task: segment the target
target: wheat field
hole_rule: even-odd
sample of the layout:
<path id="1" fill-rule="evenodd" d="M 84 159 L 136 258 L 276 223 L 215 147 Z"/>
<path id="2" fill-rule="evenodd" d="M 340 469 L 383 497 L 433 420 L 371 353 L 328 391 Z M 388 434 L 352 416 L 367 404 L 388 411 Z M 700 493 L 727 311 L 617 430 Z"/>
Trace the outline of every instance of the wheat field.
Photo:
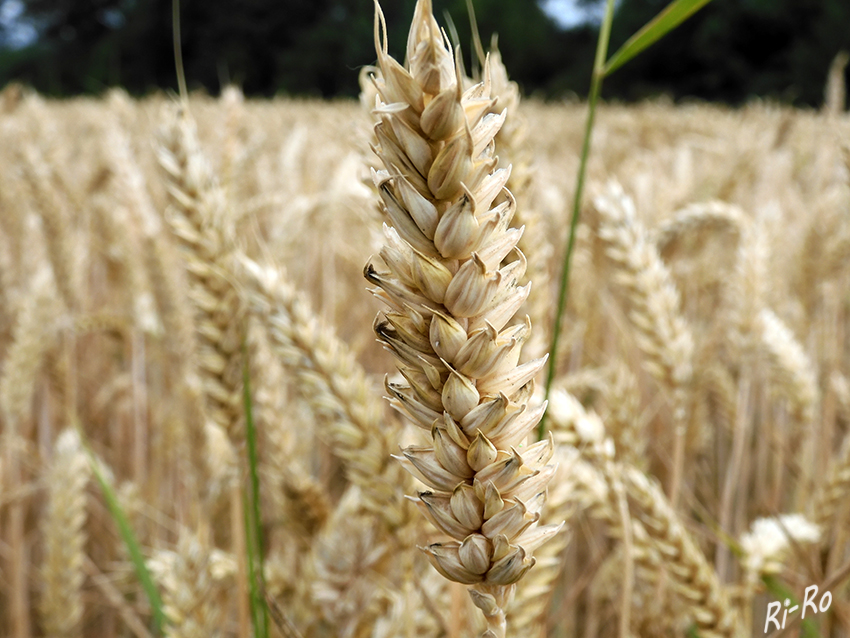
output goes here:
<path id="1" fill-rule="evenodd" d="M 850 118 L 838 107 L 806 112 L 763 102 L 736 109 L 702 104 L 602 105 L 598 114 L 561 338 L 541 444 L 534 429 L 544 410 L 542 391 L 584 125 L 584 104 L 523 102 L 493 55 L 489 130 L 473 129 L 471 148 L 488 158 L 479 190 L 453 183 L 454 163 L 436 185 L 425 169 L 432 197 L 417 199 L 381 168 L 422 160 L 420 153 L 388 161 L 395 143 L 409 151 L 398 124 L 407 114 L 374 100 L 396 89 L 379 48 L 378 81 L 365 80 L 362 101 L 247 100 L 232 86 L 219 97 L 133 99 L 117 89 L 97 99 L 50 100 L 11 85 L 0 96 L 0 634 L 12 637 L 155 636 L 152 609 L 106 494 L 115 494 L 162 601 L 164 636 L 258 636 L 251 596 L 267 601 L 270 636 L 418 637 L 515 636 L 591 637 L 850 636 Z M 495 534 L 469 534 L 453 564 L 443 539 L 463 517 L 453 499 L 475 502 L 478 477 L 453 489 L 452 475 L 484 477 L 494 459 L 519 457 L 541 456 L 526 485 L 476 497 L 505 511 L 462 526 L 457 540 L 493 520 L 523 560 L 501 561 Z M 438 224 L 458 201 L 488 199 L 517 212 L 492 223 L 492 249 L 481 240 L 474 254 Z M 474 285 L 442 284 L 488 261 L 523 294 L 479 320 Z M 520 433 L 468 439 L 467 416 L 499 395 L 524 417 L 494 425 Z M 516 373 L 444 344 L 491 332 Z M 246 518 L 256 479 L 263 574 L 252 573 Z M 410 211 L 437 211 L 430 231 L 407 228 L 390 209 L 396 195 Z M 450 130 L 422 115 L 433 150 L 449 148 Z M 788 599 L 802 610 L 785 611 L 766 623 L 771 603 Z M 449 485 L 430 493 L 404 467 L 415 466 L 428 485 Z M 812 584 L 819 592 L 801 620 Z M 389 266 L 406 285 L 377 272 Z"/>

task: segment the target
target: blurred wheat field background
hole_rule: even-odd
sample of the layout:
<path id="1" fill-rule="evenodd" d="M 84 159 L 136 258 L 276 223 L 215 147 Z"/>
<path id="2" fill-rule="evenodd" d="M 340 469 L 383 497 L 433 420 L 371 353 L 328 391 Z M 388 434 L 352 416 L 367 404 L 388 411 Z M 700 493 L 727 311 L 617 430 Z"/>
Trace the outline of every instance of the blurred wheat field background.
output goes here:
<path id="1" fill-rule="evenodd" d="M 390 456 L 418 435 L 381 397 L 393 364 L 370 330 L 379 305 L 366 290 L 362 265 L 382 248 L 381 216 L 369 176 L 371 127 L 368 112 L 358 103 L 246 99 L 233 87 L 217 99 L 193 95 L 185 112 L 165 97 L 137 101 L 116 90 L 99 99 L 51 101 L 9 86 L 0 102 L 0 634 L 12 636 L 152 636 L 151 611 L 84 446 L 118 495 L 163 600 L 168 636 L 244 636 L 249 624 L 244 512 L 249 457 L 244 425 L 243 366 L 247 374 L 257 441 L 265 591 L 273 609 L 272 636 L 474 636 L 483 631 L 481 616 L 460 587 L 437 574 L 417 547 L 439 537 L 402 496 L 418 489 Z M 850 510 L 850 197 L 849 116 L 837 109 L 805 112 L 758 102 L 741 109 L 659 103 L 599 108 L 560 353 L 547 423 L 556 440 L 558 466 L 540 522 L 567 522 L 557 537 L 537 551 L 537 564 L 520 582 L 507 618 L 511 636 L 621 636 L 620 619 L 627 614 L 629 636 L 763 636 L 768 602 L 793 597 L 799 604 L 811 584 L 833 595 L 828 611 L 791 615 L 784 635 L 850 636 Z M 519 315 L 529 315 L 535 331 L 522 360 L 547 352 L 582 136 L 584 105 L 521 103 L 500 156 L 509 158 L 532 291 Z M 684 433 L 684 463 L 677 478 L 673 461 L 677 427 Z"/>

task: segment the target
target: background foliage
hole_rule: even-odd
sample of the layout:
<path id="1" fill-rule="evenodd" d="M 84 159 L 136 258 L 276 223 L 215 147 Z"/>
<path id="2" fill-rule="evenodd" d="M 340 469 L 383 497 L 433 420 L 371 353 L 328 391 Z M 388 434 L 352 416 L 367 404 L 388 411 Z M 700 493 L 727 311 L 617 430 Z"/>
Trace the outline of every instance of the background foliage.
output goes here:
<path id="1" fill-rule="evenodd" d="M 716 0 L 606 83 L 604 97 L 630 100 L 666 94 L 676 99 L 688 97 L 739 103 L 758 95 L 800 105 L 820 105 L 829 63 L 841 49 L 850 49 L 850 4 L 844 0 Z M 358 68 L 375 60 L 371 43 L 373 0 L 183 0 L 182 5 L 182 33 L 187 76 L 191 86 L 217 94 L 224 83 L 234 80 L 249 95 L 295 94 L 327 97 L 356 95 Z M 135 94 L 176 87 L 171 39 L 171 0 L 0 0 L 0 14 L 22 4 L 24 12 L 15 23 L 0 23 L 0 85 L 16 79 L 52 96 L 99 92 L 119 84 Z M 597 29 L 592 24 L 562 31 L 536 4 L 527 0 L 474 0 L 480 31 L 485 41 L 495 32 L 510 72 L 527 93 L 557 98 L 587 92 Z M 620 0 L 614 22 L 611 51 L 665 6 L 668 0 Z M 404 44 L 402 23 L 412 12 L 414 0 L 384 2 L 394 51 L 399 54 Z M 464 0 L 434 0 L 437 15 L 451 15 L 465 51 L 469 53 L 469 22 Z M 14 27 L 22 20 L 34 26 L 40 34 L 36 42 L 17 50 L 9 45 Z M 584 0 L 586 5 L 598 4 L 598 0 Z"/>

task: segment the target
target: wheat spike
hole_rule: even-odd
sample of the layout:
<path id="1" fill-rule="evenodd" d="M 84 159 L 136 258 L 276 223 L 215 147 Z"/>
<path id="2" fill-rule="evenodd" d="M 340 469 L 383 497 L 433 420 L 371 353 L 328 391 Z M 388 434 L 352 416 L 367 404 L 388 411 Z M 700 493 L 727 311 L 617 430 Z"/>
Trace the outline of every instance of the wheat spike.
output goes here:
<path id="1" fill-rule="evenodd" d="M 80 281 L 79 251 L 75 245 L 76 238 L 67 204 L 51 183 L 50 165 L 36 147 L 30 144 L 23 147 L 24 176 L 29 187 L 30 193 L 42 222 L 42 229 L 48 250 L 47 254 L 53 269 L 56 286 L 66 307 L 72 312 L 80 310 L 84 295 Z"/>
<path id="2" fill-rule="evenodd" d="M 684 237 L 697 235 L 704 233 L 727 234 L 733 236 L 736 240 L 740 238 L 742 227 L 747 223 L 743 212 L 739 207 L 718 201 L 710 201 L 705 203 L 692 204 L 675 212 L 662 225 L 655 229 L 653 235 L 655 244 L 659 254 L 664 255 L 674 249 L 676 243 Z"/>
<path id="3" fill-rule="evenodd" d="M 637 219 L 634 204 L 617 183 L 610 183 L 605 194 L 595 199 L 594 204 L 599 216 L 599 235 L 606 245 L 606 253 L 615 266 L 614 281 L 625 290 L 630 307 L 629 318 L 635 330 L 637 343 L 645 357 L 644 366 L 669 393 L 674 423 L 673 467 L 669 490 L 673 504 L 677 502 L 681 487 L 684 460 L 686 431 L 689 419 L 689 398 L 693 376 L 694 340 L 690 329 L 680 312 L 680 299 L 669 271 L 650 242 L 645 229 Z"/>
<path id="4" fill-rule="evenodd" d="M 664 560 L 674 591 L 689 604 L 688 614 L 692 616 L 701 636 L 705 638 L 743 636 L 743 631 L 725 592 L 713 570 L 659 488 L 644 474 L 636 470 L 624 472 L 624 478 L 629 495 L 636 507 L 636 512 L 649 536 L 650 540 Z"/>
<path id="5" fill-rule="evenodd" d="M 406 483 L 404 473 L 388 456 L 393 448 L 391 428 L 381 428 L 382 414 L 380 403 L 376 401 L 365 373 L 345 344 L 341 342 L 330 328 L 322 324 L 311 310 L 306 299 L 287 282 L 285 276 L 277 269 L 260 265 L 243 255 L 241 262 L 250 308 L 267 326 L 271 343 L 286 366 L 293 370 L 303 385 L 301 390 L 308 399 L 314 411 L 329 424 L 334 453 L 345 462 L 349 479 L 362 488 L 362 505 L 384 520 L 390 528 L 402 527 L 409 519 L 409 509 L 402 498 L 398 488 Z"/>
<path id="6" fill-rule="evenodd" d="M 202 536 L 197 536 L 182 530 L 175 551 L 160 550 L 149 562 L 149 566 L 162 588 L 164 610 L 169 622 L 165 629 L 167 638 L 215 638 L 226 635 L 223 621 L 225 617 L 226 603 L 233 587 L 232 581 L 237 567 L 233 558 L 220 550 L 211 548 Z"/>
<path id="7" fill-rule="evenodd" d="M 36 380 L 45 356 L 57 338 L 59 326 L 56 318 L 64 311 L 63 304 L 56 298 L 56 291 L 50 271 L 43 268 L 31 282 L 31 292 L 22 302 L 13 333 L 13 343 L 5 354 L 2 376 L 0 376 L 0 408 L 2 408 L 4 421 L 14 430 L 17 424 L 30 414 L 33 393 Z"/>
<path id="8" fill-rule="evenodd" d="M 314 544 L 312 569 L 315 575 L 311 587 L 311 598 L 321 611 L 324 618 L 336 628 L 336 636 L 358 636 L 378 618 L 389 603 L 390 593 L 384 584 L 388 567 L 392 567 L 390 557 L 393 545 L 380 527 L 376 518 L 363 512 L 358 489 L 352 485 Z"/>
<path id="9" fill-rule="evenodd" d="M 242 442 L 241 411 L 241 319 L 243 314 L 239 294 L 228 276 L 232 268 L 232 219 L 228 212 L 223 190 L 218 184 L 200 148 L 194 123 L 186 111 L 181 110 L 170 117 L 158 148 L 158 159 L 167 177 L 171 206 L 168 219 L 174 234 L 181 242 L 190 285 L 190 298 L 195 308 L 197 349 L 196 360 L 200 372 L 208 417 L 217 426 L 223 429 L 237 443 Z"/>
<path id="10" fill-rule="evenodd" d="M 59 435 L 54 448 L 53 457 L 47 477 L 49 492 L 47 511 L 43 520 L 42 533 L 45 540 L 45 557 L 42 573 L 44 588 L 39 607 L 43 628 L 51 636 L 66 638 L 81 636 L 81 624 L 84 608 L 82 589 L 85 578 L 84 569 L 86 535 L 84 529 L 87 517 L 85 488 L 90 477 L 89 461 L 76 430 L 67 429 Z"/>
<path id="11" fill-rule="evenodd" d="M 387 54 L 384 15 L 376 4 L 375 41 L 381 78 L 376 78 L 376 152 L 385 169 L 372 172 L 387 220 L 381 261 L 371 260 L 364 271 L 376 294 L 390 308 L 374 322 L 378 338 L 397 359 L 405 382 L 386 382 L 394 406 L 430 435 L 428 445 L 407 447 L 400 458 L 407 468 L 430 487 L 413 500 L 428 519 L 454 540 L 422 548 L 437 570 L 451 580 L 471 585 L 470 595 L 487 620 L 486 636 L 505 636 L 505 609 L 517 581 L 535 564 L 530 552 L 555 533 L 558 526 L 535 528 L 545 497 L 545 487 L 554 471 L 551 439 L 528 447 L 521 455 L 517 450 L 542 415 L 545 406 L 530 406 L 532 382 L 546 357 L 518 366 L 519 353 L 530 332 L 530 322 L 504 327 L 527 297 L 529 287 L 518 285 L 527 264 L 524 256 L 516 246 L 522 231 L 508 229 L 516 204 L 506 184 L 511 170 L 497 167 L 494 139 L 506 115 L 487 112 L 492 108 L 489 64 L 485 64 L 483 81 L 464 91 L 459 62 L 440 31 L 428 0 L 418 1 L 408 38 L 406 68 Z"/>
<path id="12" fill-rule="evenodd" d="M 764 307 L 758 315 L 761 343 L 768 357 L 775 394 L 785 399 L 789 405 L 793 416 L 806 428 L 812 427 L 814 421 L 819 397 L 816 375 L 812 363 L 795 337 L 793 333 L 772 310 Z"/>

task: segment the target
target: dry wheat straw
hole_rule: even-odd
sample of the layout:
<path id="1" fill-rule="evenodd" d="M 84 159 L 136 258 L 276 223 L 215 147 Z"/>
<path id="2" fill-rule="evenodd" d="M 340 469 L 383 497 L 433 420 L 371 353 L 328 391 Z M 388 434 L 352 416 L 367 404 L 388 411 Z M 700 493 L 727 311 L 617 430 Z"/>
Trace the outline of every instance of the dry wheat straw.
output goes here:
<path id="1" fill-rule="evenodd" d="M 850 491 L 850 434 L 845 433 L 841 447 L 833 459 L 825 482 L 821 484 L 815 493 L 813 500 L 813 520 L 821 529 L 824 543 L 831 539 L 830 531 Z"/>
<path id="2" fill-rule="evenodd" d="M 837 371 L 834 371 L 830 379 L 830 385 L 836 397 L 837 403 L 837 412 L 840 419 L 848 426 L 850 426 L 850 380 L 844 375 Z"/>
<path id="3" fill-rule="evenodd" d="M 831 64 L 828 73 L 825 93 L 824 110 L 831 118 L 836 118 L 841 116 L 846 110 L 846 92 L 845 69 L 850 59 L 850 55 L 845 51 L 840 51 L 836 55 Z"/>
<path id="4" fill-rule="evenodd" d="M 41 573 L 43 588 L 39 606 L 42 627 L 48 635 L 64 638 L 83 636 L 81 624 L 84 608 L 82 587 L 85 579 L 84 567 L 86 534 L 84 530 L 87 514 L 85 489 L 90 476 L 89 460 L 84 450 L 78 433 L 72 429 L 67 429 L 60 434 L 56 442 L 50 467 L 47 473 L 48 503 L 42 526 L 45 548 L 45 558 Z"/>

